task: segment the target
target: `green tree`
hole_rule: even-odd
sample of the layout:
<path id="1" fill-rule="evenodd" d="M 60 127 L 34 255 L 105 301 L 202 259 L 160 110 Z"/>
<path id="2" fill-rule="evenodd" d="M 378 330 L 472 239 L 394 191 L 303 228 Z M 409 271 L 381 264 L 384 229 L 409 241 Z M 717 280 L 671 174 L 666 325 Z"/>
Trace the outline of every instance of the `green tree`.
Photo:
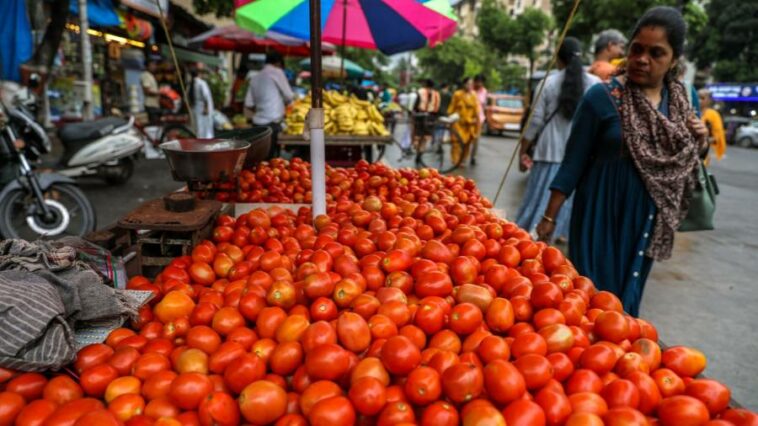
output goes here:
<path id="1" fill-rule="evenodd" d="M 758 81 L 758 3 L 740 0 L 711 0 L 706 9 L 708 20 L 707 28 L 700 32 L 696 38 L 692 51 L 692 55 L 699 67 L 705 67 L 713 65 L 713 76 L 720 81 L 747 82 Z"/>
<path id="2" fill-rule="evenodd" d="M 456 35 L 440 45 L 433 48 L 425 48 L 416 52 L 423 77 L 430 78 L 438 83 L 455 83 L 466 77 L 472 77 L 482 73 L 487 79 L 487 87 L 492 90 L 500 90 L 504 88 L 510 88 L 523 89 L 524 70 L 522 66 L 507 63 L 504 56 L 489 48 L 479 41 L 467 39 Z"/>
<path id="3" fill-rule="evenodd" d="M 539 9 L 527 8 L 522 14 L 515 18 L 510 17 L 494 0 L 485 0 L 478 15 L 477 22 L 481 41 L 489 48 L 504 58 L 510 55 L 522 55 L 529 61 L 528 76 L 531 80 L 536 62 L 541 53 L 539 48 L 545 41 L 548 34 L 553 27 L 553 22 L 551 18 Z"/>
<path id="4" fill-rule="evenodd" d="M 515 29 L 513 47 L 513 53 L 527 57 L 529 61 L 529 78 L 531 79 L 536 61 L 540 54 L 538 47 L 543 44 L 549 32 L 553 27 L 553 22 L 551 18 L 539 9 L 533 8 L 528 8 L 514 20 Z"/>
<path id="5" fill-rule="evenodd" d="M 580 39 L 588 46 L 594 35 L 604 30 L 612 28 L 627 33 L 631 32 L 637 20 L 650 8 L 656 6 L 670 6 L 680 8 L 688 25 L 688 35 L 690 42 L 694 41 L 695 37 L 704 27 L 706 18 L 703 8 L 698 1 L 686 0 L 582 0 L 575 16 L 568 34 Z M 574 0 L 551 0 L 554 15 L 558 26 L 563 28 L 574 5 Z"/>

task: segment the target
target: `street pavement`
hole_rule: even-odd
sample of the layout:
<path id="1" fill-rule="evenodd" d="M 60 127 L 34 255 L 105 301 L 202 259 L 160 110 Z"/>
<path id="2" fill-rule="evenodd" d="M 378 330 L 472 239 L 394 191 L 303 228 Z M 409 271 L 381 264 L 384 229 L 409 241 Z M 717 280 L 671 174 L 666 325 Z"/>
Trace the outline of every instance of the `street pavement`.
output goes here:
<path id="1" fill-rule="evenodd" d="M 755 330 L 758 323 L 758 224 L 758 149 L 745 149 L 730 147 L 726 158 L 711 167 L 721 190 L 716 218 L 716 231 L 678 234 L 673 258 L 667 261 L 655 263 L 642 302 L 641 317 L 651 321 L 658 329 L 662 341 L 669 345 L 688 345 L 702 350 L 709 359 L 705 375 L 720 380 L 732 388 L 734 401 L 754 410 L 758 409 L 758 334 Z M 99 227 L 107 226 L 145 200 L 159 197 L 183 185 L 172 180 L 165 160 L 143 160 L 138 163 L 133 179 L 121 187 L 110 187 L 95 180 L 82 182 L 83 188 L 95 206 Z M 468 165 L 457 173 L 475 179 L 483 194 L 493 199 L 516 143 L 514 138 L 487 137 L 482 139 L 477 157 L 477 166 Z M 513 220 L 524 192 L 526 176 L 513 167 L 495 207 L 502 210 L 507 218 Z M 389 149 L 383 160 L 397 167 L 413 167 L 413 161 L 400 161 L 400 151 L 394 148 Z"/>

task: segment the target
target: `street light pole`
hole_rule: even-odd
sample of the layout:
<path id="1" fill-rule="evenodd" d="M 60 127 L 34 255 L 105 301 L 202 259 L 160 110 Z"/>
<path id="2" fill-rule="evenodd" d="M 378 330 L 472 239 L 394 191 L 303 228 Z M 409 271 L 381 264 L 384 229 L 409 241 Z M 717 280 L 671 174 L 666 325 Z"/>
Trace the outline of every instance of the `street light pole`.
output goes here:
<path id="1" fill-rule="evenodd" d="M 89 27 L 87 4 L 87 0 L 78 0 L 79 10 L 80 30 L 82 57 L 84 91 L 83 120 L 93 120 L 92 84 L 93 82 L 92 65 L 92 56 L 90 38 L 88 33 Z"/>

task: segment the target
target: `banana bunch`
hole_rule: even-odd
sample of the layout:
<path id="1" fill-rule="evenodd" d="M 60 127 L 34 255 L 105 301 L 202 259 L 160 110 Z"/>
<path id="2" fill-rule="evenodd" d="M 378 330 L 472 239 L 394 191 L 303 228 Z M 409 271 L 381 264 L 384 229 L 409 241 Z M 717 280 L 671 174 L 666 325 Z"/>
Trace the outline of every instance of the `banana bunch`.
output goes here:
<path id="1" fill-rule="evenodd" d="M 346 96 L 336 91 L 323 91 L 325 115 L 325 134 L 330 135 L 389 136 L 388 132 L 384 125 L 384 117 L 373 103 L 357 99 L 355 96 Z M 292 106 L 285 119 L 287 127 L 285 133 L 290 134 L 301 134 L 304 128 L 306 115 L 310 107 L 311 100 L 309 96 L 298 101 Z"/>

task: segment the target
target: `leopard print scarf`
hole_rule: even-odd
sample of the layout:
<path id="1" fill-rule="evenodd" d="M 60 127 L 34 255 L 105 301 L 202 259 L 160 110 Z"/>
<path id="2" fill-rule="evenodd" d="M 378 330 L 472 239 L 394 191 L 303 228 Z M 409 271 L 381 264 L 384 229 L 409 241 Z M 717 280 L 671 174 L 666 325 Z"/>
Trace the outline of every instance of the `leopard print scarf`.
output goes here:
<path id="1" fill-rule="evenodd" d="M 675 233 L 688 210 L 691 194 L 697 180 L 698 146 L 696 139 L 688 128 L 687 121 L 693 110 L 688 99 L 685 86 L 674 79 L 667 79 L 669 113 L 668 118 L 654 107 L 638 86 L 628 82 L 624 87 L 621 105 L 622 129 L 625 145 L 643 181 L 657 208 L 657 215 L 652 237 L 646 254 L 656 260 L 670 259 Z"/>

